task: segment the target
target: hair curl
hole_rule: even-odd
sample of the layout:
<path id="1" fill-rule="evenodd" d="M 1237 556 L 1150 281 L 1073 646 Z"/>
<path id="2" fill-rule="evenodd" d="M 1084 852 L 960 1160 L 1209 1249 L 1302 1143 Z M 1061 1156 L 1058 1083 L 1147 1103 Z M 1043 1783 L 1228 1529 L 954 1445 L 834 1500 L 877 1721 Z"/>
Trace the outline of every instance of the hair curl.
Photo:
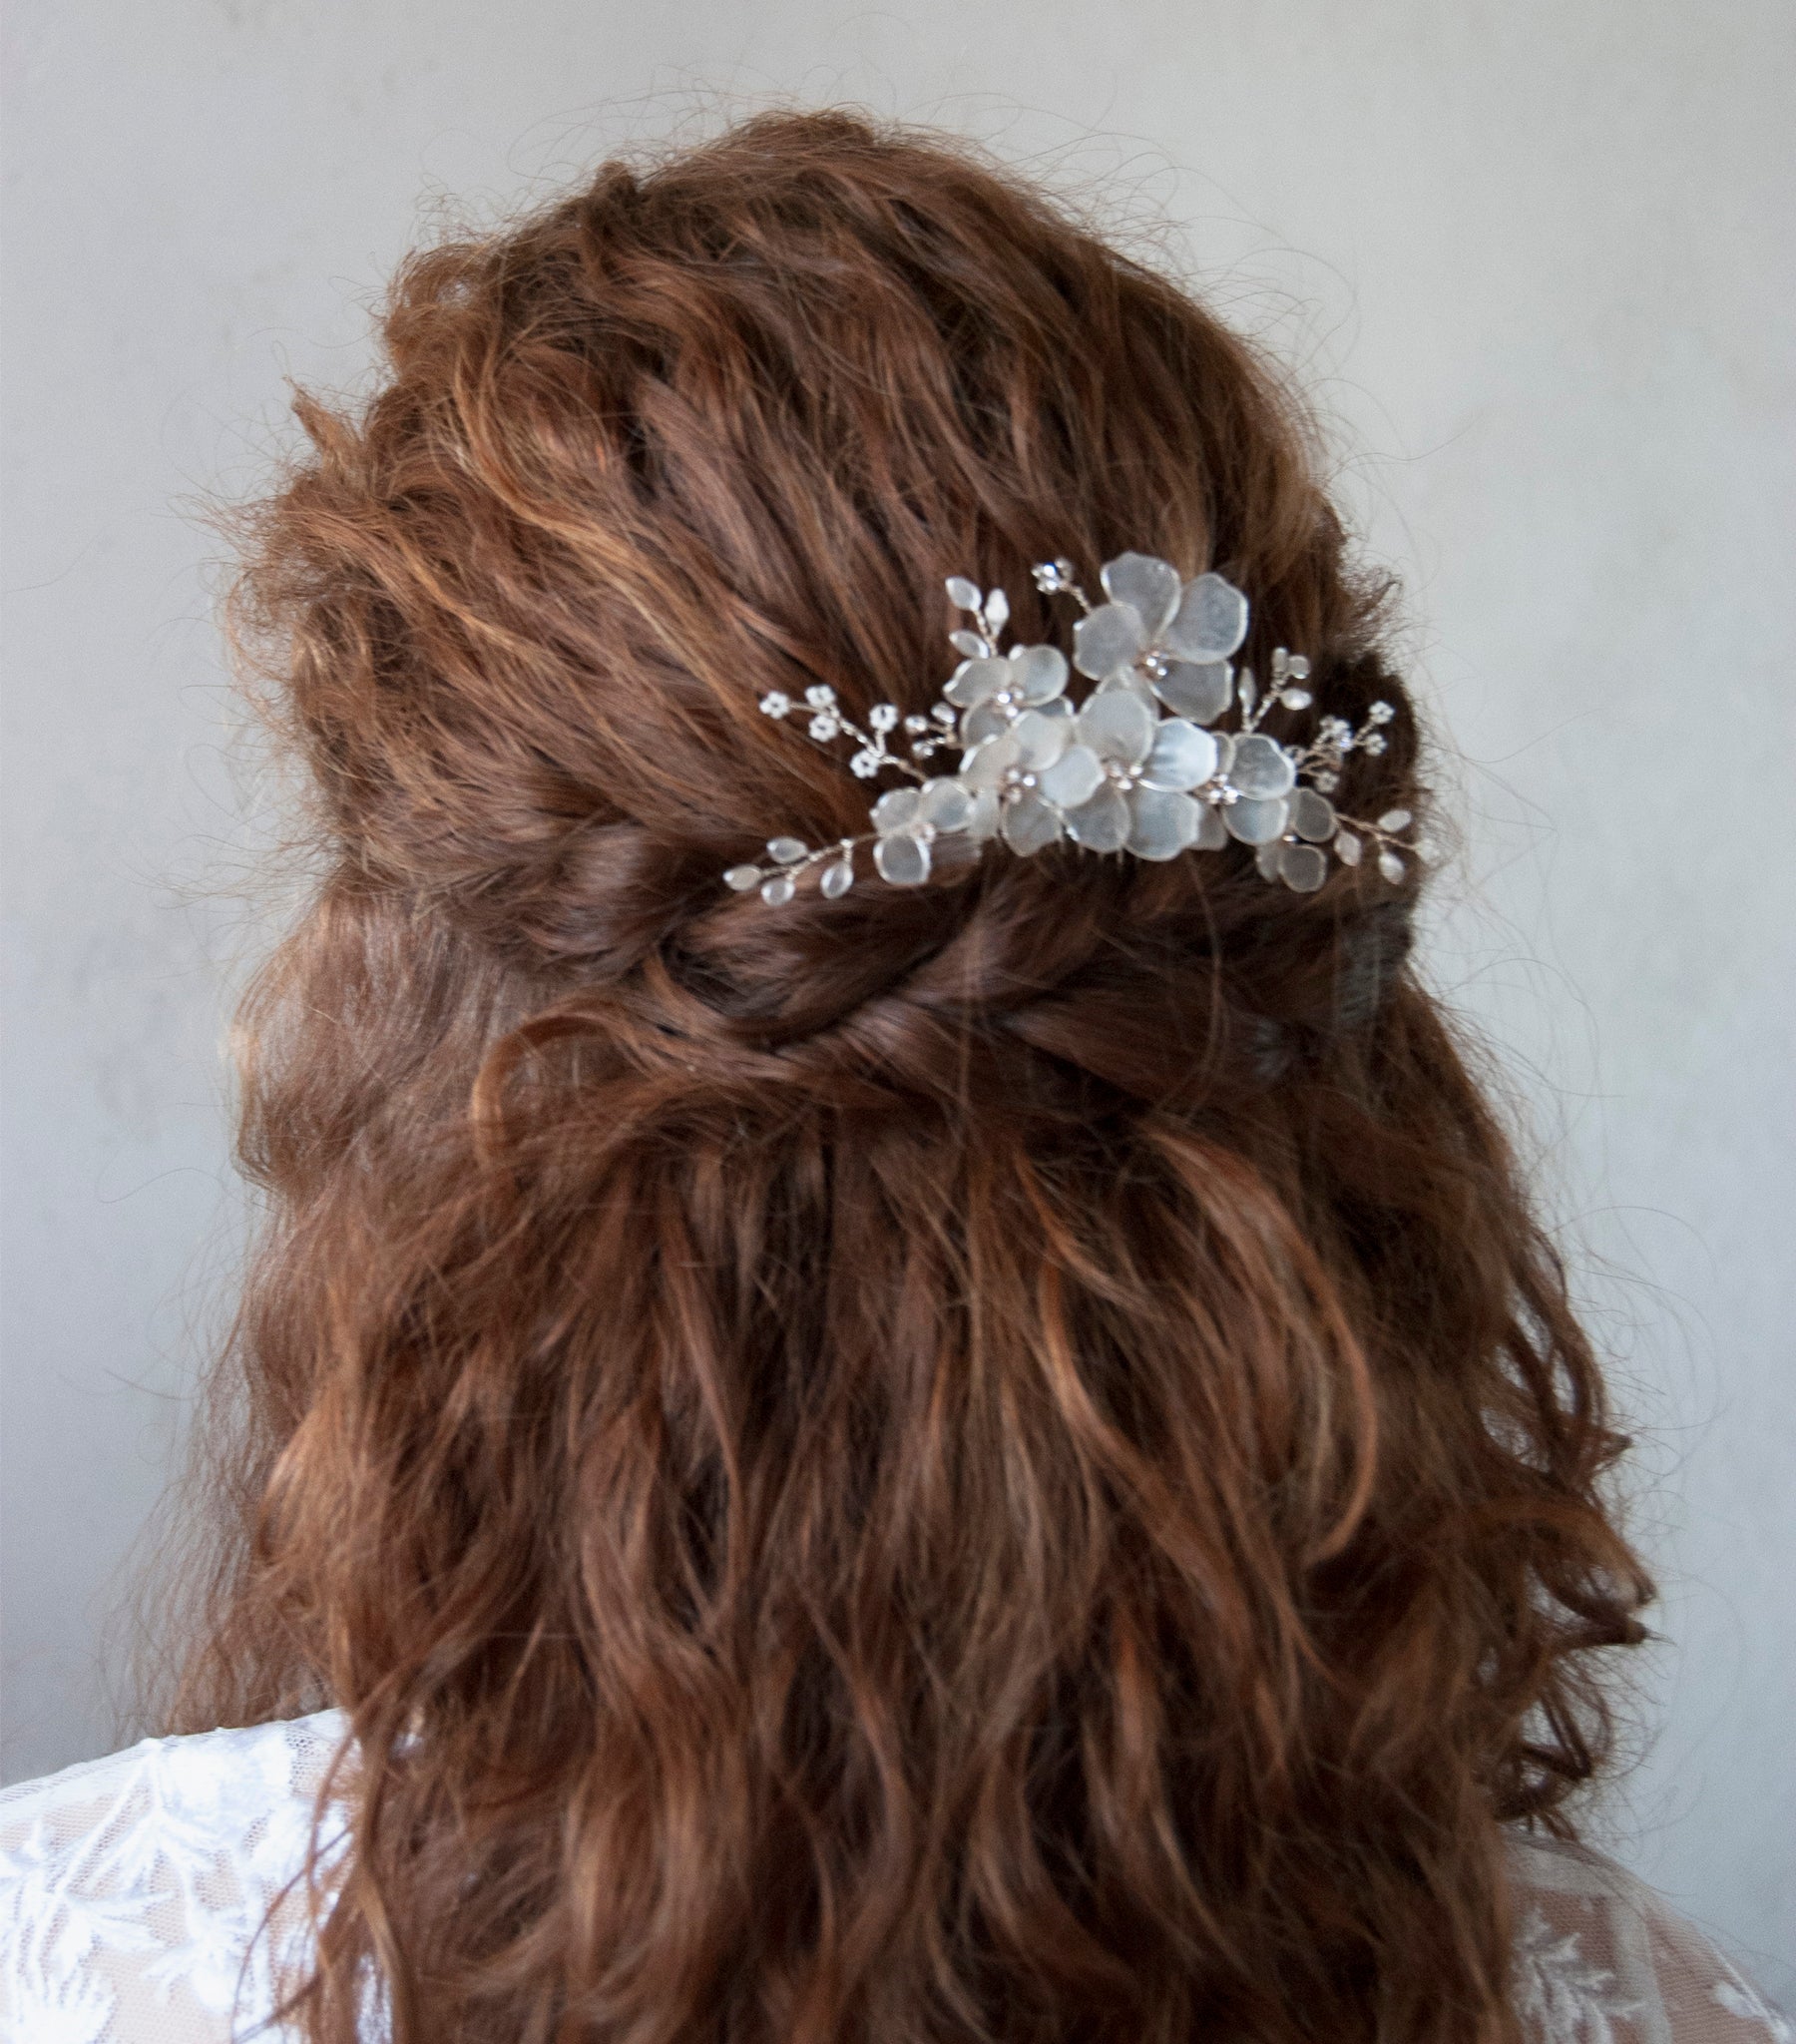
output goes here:
<path id="1" fill-rule="evenodd" d="M 353 415 L 298 399 L 310 449 L 252 516 L 234 615 L 313 788 L 328 872 L 246 1004 L 241 1155 L 269 1210 L 217 1395 L 240 1403 L 226 1544 L 181 1722 L 243 1721 L 333 1700 L 355 1735 L 353 1849 L 294 2004 L 317 2044 L 350 2039 L 369 1963 L 386 1977 L 397 2040 L 829 2042 L 1511 2039 L 1502 1821 L 1546 1820 L 1601 1761 L 1607 1724 L 1590 1650 L 1633 1641 L 1646 1584 L 1600 1499 L 1616 1451 L 1598 1371 L 1499 1125 L 1441 1011 L 1406 968 L 1411 895 L 1343 867 L 1311 897 L 1266 884 L 1242 848 L 1167 863 L 998 851 L 931 886 L 764 907 L 718 883 L 777 826 L 820 840 L 862 828 L 865 788 L 755 708 L 771 687 L 925 710 L 941 684 L 948 570 L 1007 586 L 1025 638 L 1054 632 L 1026 564 L 1141 548 L 1249 591 L 1256 662 L 1277 642 L 1310 654 L 1319 713 L 1398 706 L 1388 753 L 1350 761 L 1351 807 L 1422 806 L 1415 709 L 1378 648 L 1379 592 L 1349 572 L 1301 413 L 1255 354 L 1190 298 L 957 144 L 830 114 L 765 117 L 655 165 L 619 165 L 519 226 L 408 259 L 385 309 L 383 383 Z"/>

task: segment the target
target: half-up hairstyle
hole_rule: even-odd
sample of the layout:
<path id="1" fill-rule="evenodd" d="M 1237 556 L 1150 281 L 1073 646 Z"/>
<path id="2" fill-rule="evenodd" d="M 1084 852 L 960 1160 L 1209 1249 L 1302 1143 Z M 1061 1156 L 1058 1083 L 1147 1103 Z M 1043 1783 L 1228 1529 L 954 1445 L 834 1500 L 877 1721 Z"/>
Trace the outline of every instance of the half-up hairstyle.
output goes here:
<path id="1" fill-rule="evenodd" d="M 863 830 L 870 789 L 756 702 L 827 683 L 849 710 L 927 711 L 946 675 L 950 572 L 1008 589 L 1022 639 L 1068 641 L 1028 565 L 1144 550 L 1248 593 L 1255 667 L 1279 644 L 1310 658 L 1317 715 L 1396 707 L 1385 754 L 1349 758 L 1343 807 L 1425 809 L 1414 705 L 1380 651 L 1378 589 L 1351 574 L 1301 415 L 1253 351 L 1190 298 L 959 145 L 831 114 L 765 117 L 404 264 L 384 313 L 382 383 L 353 414 L 299 399 L 309 449 L 249 521 L 235 627 L 312 789 L 322 879 L 244 1008 L 241 1153 L 267 1217 L 216 1397 L 238 1411 L 224 1550 L 179 1722 L 204 1727 L 338 1703 L 352 1728 L 352 1846 L 294 2008 L 315 2044 L 347 2044 L 370 1966 L 386 1977 L 396 2044 L 1144 2044 L 1511 2040 L 1503 1822 L 1549 1823 L 1605 1751 L 1596 1650 L 1635 1640 L 1645 1584 L 1599 1497 L 1616 1449 L 1594 1360 L 1492 1109 L 1407 960 L 1415 884 L 1342 867 L 1309 896 L 1263 880 L 1246 846 L 1169 861 L 992 848 L 929 884 L 766 905 L 718 877 L 784 828 L 814 843 Z"/>

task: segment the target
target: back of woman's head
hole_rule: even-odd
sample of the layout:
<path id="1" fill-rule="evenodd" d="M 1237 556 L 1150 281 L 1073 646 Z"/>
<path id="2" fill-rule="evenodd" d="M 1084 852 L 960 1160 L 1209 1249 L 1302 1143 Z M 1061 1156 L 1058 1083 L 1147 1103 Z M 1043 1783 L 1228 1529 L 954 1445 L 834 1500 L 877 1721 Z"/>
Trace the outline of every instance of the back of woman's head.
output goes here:
<path id="1" fill-rule="evenodd" d="M 273 709 L 311 773 L 328 873 L 246 1011 L 244 1154 L 271 1207 L 225 1377 L 252 1414 L 235 1481 L 247 1523 L 194 1676 L 195 1714 L 342 1703 L 359 1742 L 354 1842 L 305 2003 L 316 2036 L 346 2037 L 369 1955 L 388 1972 L 399 2037 L 629 2040 L 1489 2039 L 1509 2036 L 1501 1818 L 1546 1816 L 1600 1758 L 1603 1716 L 1584 1650 L 1630 1639 L 1641 1583 L 1595 1496 L 1613 1449 L 1595 1369 L 1493 1118 L 1405 956 L 1417 877 L 1341 866 L 1313 893 L 1269 883 L 1245 845 L 1152 861 L 997 846 L 923 884 L 765 903 L 718 878 L 782 828 L 822 843 L 863 830 L 871 788 L 756 703 L 826 685 L 848 711 L 927 712 L 943 684 L 949 572 L 1008 589 L 1025 639 L 1063 633 L 1028 565 L 1140 549 L 1249 593 L 1252 664 L 1280 644 L 1310 656 L 1316 716 L 1394 705 L 1387 749 L 1348 757 L 1339 801 L 1360 814 L 1420 806 L 1417 726 L 1287 400 L 1251 352 L 1191 300 L 955 146 L 834 116 L 764 118 L 643 171 L 619 167 L 517 228 L 409 260 L 384 318 L 389 373 L 354 417 L 300 403 L 311 449 L 254 521 L 237 622 L 274 664 Z"/>

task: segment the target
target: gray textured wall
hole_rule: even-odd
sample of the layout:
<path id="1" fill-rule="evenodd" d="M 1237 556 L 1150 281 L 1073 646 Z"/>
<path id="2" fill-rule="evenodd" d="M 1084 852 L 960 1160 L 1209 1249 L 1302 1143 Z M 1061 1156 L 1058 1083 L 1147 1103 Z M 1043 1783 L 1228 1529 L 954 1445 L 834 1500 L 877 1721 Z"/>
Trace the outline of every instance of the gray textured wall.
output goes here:
<path id="1" fill-rule="evenodd" d="M 1179 222 L 1183 257 L 1300 365 L 1339 424 L 1343 492 L 1410 590 L 1412 656 L 1457 741 L 1467 847 L 1433 946 L 1434 968 L 1511 1061 L 1642 1445 L 1640 1527 L 1665 1583 L 1664 1633 L 1635 1707 L 1643 1758 L 1611 1807 L 1617 1849 L 1791 1992 L 1796 1985 L 1796 1814 L 1791 1198 L 1792 327 L 1789 109 L 1796 104 L 1796 17 L 1782 0 L 1515 0 L 1504 6 L 1412 0 L 903 0 L 866 12 L 809 0 L 691 0 L 662 8 L 587 0 L 13 0 L 6 33 L 6 413 L 5 1772 L 17 1778 L 100 1751 L 115 1737 L 107 1670 L 126 1556 L 164 1482 L 230 1254 L 232 1215 L 218 1049 L 227 985 L 258 936 L 235 898 L 253 796 L 232 771 L 204 565 L 218 551 L 182 508 L 196 493 L 244 489 L 281 433 L 284 376 L 342 385 L 366 365 L 365 302 L 440 193 L 486 208 L 544 191 L 612 145 L 690 115 L 691 96 L 846 98 L 968 129 L 1063 179 L 1110 178 L 1126 214 Z"/>

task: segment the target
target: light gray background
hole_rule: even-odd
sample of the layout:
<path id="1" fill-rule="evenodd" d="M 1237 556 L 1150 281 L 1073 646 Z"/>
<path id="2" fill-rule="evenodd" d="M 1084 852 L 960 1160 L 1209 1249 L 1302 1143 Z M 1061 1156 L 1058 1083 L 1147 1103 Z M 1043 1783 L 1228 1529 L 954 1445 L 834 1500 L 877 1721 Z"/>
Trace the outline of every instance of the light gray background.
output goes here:
<path id="1" fill-rule="evenodd" d="M 1637 1523 L 1663 1579 L 1665 1646 L 1640 1673 L 1633 1769 L 1605 1819 L 1615 1849 L 1755 1960 L 1775 1992 L 1796 1989 L 1796 1814 L 1791 1218 L 1792 798 L 1792 163 L 1796 14 L 1785 0 L 905 0 L 867 11 L 797 0 L 13 0 L 6 71 L 7 933 L 4 1770 L 18 1778 L 112 1744 L 123 1565 L 169 1472 L 197 1356 L 217 1319 L 234 1229 L 219 1051 L 226 987 L 261 937 L 239 898 L 255 794 L 232 767 L 204 567 L 219 551 L 183 506 L 250 486 L 282 433 L 284 375 L 341 386 L 365 369 L 367 300 L 444 196 L 487 210 L 545 192 L 616 145 L 775 96 L 851 101 L 972 131 L 1066 186 L 1103 182 L 1114 213 L 1163 246 L 1304 371 L 1335 422 L 1344 496 L 1409 591 L 1409 654 L 1455 735 L 1466 841 L 1434 946 L 1434 968 L 1505 1054 L 1530 1105 L 1544 1173 L 1642 1442 Z"/>

